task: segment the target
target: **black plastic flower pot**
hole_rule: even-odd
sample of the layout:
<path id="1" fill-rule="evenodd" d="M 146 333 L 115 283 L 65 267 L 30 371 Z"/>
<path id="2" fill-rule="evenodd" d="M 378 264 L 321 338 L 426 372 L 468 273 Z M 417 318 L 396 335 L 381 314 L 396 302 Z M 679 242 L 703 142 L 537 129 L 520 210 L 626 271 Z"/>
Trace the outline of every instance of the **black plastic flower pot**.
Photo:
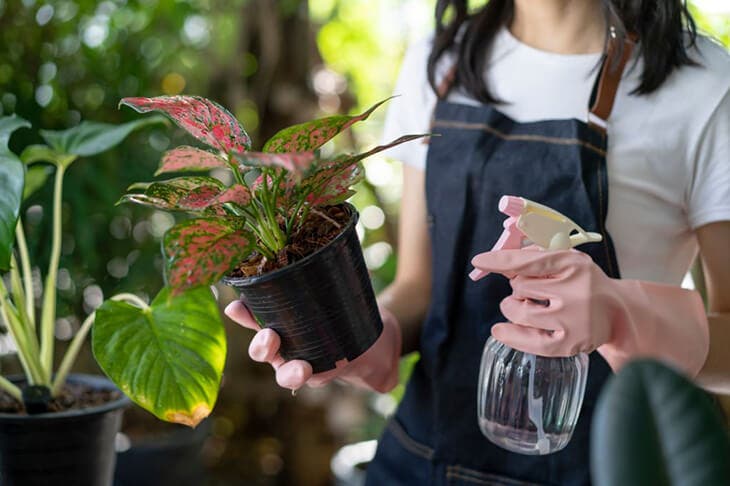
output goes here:
<path id="1" fill-rule="evenodd" d="M 130 403 L 127 397 L 121 394 L 119 398 L 102 405 L 77 410 L 31 415 L 0 413 L 0 485 L 7 486 L 111 486 L 113 478 L 116 457 L 115 438 L 121 424 L 123 408 Z M 68 383 L 83 384 L 96 389 L 116 390 L 115 386 L 104 377 L 76 374 L 67 378 Z M 17 384 L 23 383 L 24 378 L 10 379 Z"/>
<path id="2" fill-rule="evenodd" d="M 353 206 L 345 203 L 344 207 L 351 217 L 340 234 L 327 245 L 293 264 L 257 277 L 237 278 L 224 277 L 223 282 L 239 290 L 241 300 L 251 311 L 261 326 L 274 329 L 281 338 L 281 355 L 285 360 L 300 359 L 310 362 L 315 374 L 335 368 L 337 362 L 343 360 L 352 361 L 369 348 L 380 335 L 383 326 L 355 228 L 359 215 Z"/>
<path id="3" fill-rule="evenodd" d="M 186 426 L 170 424 L 168 433 L 131 444 L 129 449 L 118 452 L 113 486 L 200 486 L 208 483 L 201 454 L 204 443 L 210 434 L 211 421 L 206 419 L 193 429 Z"/>

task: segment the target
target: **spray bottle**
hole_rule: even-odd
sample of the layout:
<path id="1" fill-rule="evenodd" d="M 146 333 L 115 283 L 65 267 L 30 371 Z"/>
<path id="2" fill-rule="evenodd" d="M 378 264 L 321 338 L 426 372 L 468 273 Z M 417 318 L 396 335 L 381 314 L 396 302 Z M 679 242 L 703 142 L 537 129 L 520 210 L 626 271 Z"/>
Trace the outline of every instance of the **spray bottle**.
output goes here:
<path id="1" fill-rule="evenodd" d="M 585 390 L 589 359 L 585 353 L 565 358 L 547 358 L 517 351 L 490 337 L 485 344 L 481 362 L 478 390 L 478 413 L 480 429 L 488 439 L 497 445 L 513 452 L 530 455 L 543 455 L 562 450 L 570 440 L 578 418 Z M 566 250 L 584 243 L 602 241 L 601 234 L 585 231 L 569 218 L 548 207 L 520 197 L 504 196 L 499 201 L 499 210 L 508 216 L 503 225 L 504 231 L 492 250 L 505 249 L 518 249 L 528 245 L 536 245 L 546 250 Z M 486 272 L 476 269 L 469 276 L 475 281 L 486 276 Z"/>

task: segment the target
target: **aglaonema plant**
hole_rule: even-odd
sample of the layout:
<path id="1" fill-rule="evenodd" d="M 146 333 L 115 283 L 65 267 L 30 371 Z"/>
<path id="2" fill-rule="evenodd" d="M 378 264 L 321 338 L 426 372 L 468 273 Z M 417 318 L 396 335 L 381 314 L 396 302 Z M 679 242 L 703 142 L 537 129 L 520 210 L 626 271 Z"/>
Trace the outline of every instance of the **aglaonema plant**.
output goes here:
<path id="1" fill-rule="evenodd" d="M 164 153 L 156 175 L 184 174 L 153 182 L 134 184 L 119 202 L 130 202 L 191 215 L 168 230 L 163 237 L 162 248 L 167 286 L 149 307 L 134 306 L 124 302 L 105 302 L 98 311 L 92 340 L 94 353 L 103 370 L 134 401 L 164 420 L 194 425 L 209 414 L 217 396 L 222 360 L 220 343 L 210 336 L 219 337 L 218 323 L 189 327 L 189 314 L 180 313 L 177 319 L 161 319 L 156 310 L 177 301 L 181 310 L 191 294 L 210 294 L 209 286 L 216 283 L 247 259 L 257 257 L 261 263 L 276 261 L 280 268 L 290 263 L 287 248 L 293 237 L 314 213 L 323 216 L 324 208 L 342 203 L 354 193 L 352 187 L 363 177 L 362 159 L 389 148 L 427 135 L 408 135 L 360 154 L 322 155 L 320 148 L 338 134 L 368 117 L 383 101 L 358 116 L 338 115 L 307 122 L 283 129 L 264 144 L 261 151 L 251 151 L 251 139 L 233 115 L 215 102 L 200 97 L 177 96 L 149 98 L 124 98 L 121 103 L 141 113 L 161 112 L 207 147 L 180 146 Z M 218 173 L 228 172 L 228 185 L 206 173 L 216 169 Z M 198 313 L 194 320 L 203 322 L 204 313 Z M 217 308 L 208 311 L 217 316 Z"/>
<path id="2" fill-rule="evenodd" d="M 371 155 L 425 135 L 408 135 L 360 154 L 344 154 L 321 158 L 318 149 L 332 138 L 358 121 L 365 120 L 383 101 L 358 116 L 337 115 L 304 123 L 283 129 L 265 143 L 261 152 L 250 151 L 251 141 L 242 126 L 228 111 L 210 100 L 196 97 L 125 98 L 120 102 L 140 112 L 160 111 L 214 151 L 184 146 L 173 149 L 163 156 L 157 175 L 184 172 L 207 172 L 214 168 L 230 171 L 234 183 L 227 186 L 214 177 L 200 175 L 187 175 L 156 182 L 132 185 L 133 192 L 124 196 L 122 200 L 151 206 L 159 209 L 192 213 L 195 217 L 177 224 L 166 233 L 163 240 L 166 276 L 173 295 L 190 288 L 215 283 L 254 251 L 269 260 L 286 258 L 284 251 L 294 234 L 317 208 L 335 205 L 344 201 L 353 194 L 352 186 L 359 182 L 363 173 L 361 161 Z"/>
<path id="3" fill-rule="evenodd" d="M 22 403 L 33 399 L 42 410 L 44 402 L 58 395 L 62 388 L 94 319 L 94 312 L 86 318 L 71 342 L 58 368 L 54 370 L 54 331 L 56 316 L 56 290 L 62 238 L 62 195 L 64 175 L 71 164 L 80 158 L 94 156 L 110 149 L 120 143 L 132 132 L 144 126 L 165 121 L 161 117 L 139 120 L 119 125 L 91 122 L 83 122 L 72 128 L 61 131 L 40 130 L 40 134 L 47 144 L 31 145 L 18 156 L 9 149 L 8 143 L 12 133 L 21 128 L 31 128 L 29 123 L 16 115 L 0 117 L 0 320 L 5 324 L 17 347 L 17 354 L 29 386 L 24 389 L 4 377 L 0 377 L 0 388 Z M 50 259 L 41 290 L 42 298 L 39 309 L 35 297 L 31 263 L 20 211 L 23 201 L 42 186 L 49 176 L 48 163 L 55 169 L 53 189 L 52 228 Z M 129 294 L 120 294 L 112 298 L 119 300 L 139 301 L 139 297 Z"/>

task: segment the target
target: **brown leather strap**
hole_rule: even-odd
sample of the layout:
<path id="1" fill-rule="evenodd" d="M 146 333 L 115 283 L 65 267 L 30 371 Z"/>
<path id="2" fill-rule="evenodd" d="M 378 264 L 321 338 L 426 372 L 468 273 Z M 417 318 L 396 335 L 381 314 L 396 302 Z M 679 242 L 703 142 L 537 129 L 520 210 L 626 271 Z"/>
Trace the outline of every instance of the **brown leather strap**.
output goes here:
<path id="1" fill-rule="evenodd" d="M 437 88 L 437 95 L 439 99 L 445 99 L 449 92 L 453 86 L 456 76 L 457 65 L 453 65 L 446 74 L 439 84 Z"/>
<path id="2" fill-rule="evenodd" d="M 619 55 L 617 43 L 614 37 L 611 37 L 603 64 L 601 70 L 594 102 L 589 111 L 588 121 L 588 125 L 605 135 L 607 121 L 612 111 L 619 84 L 623 74 L 626 65 L 632 54 L 634 42 L 627 38 L 624 42 L 624 44 L 620 59 L 616 57 Z"/>

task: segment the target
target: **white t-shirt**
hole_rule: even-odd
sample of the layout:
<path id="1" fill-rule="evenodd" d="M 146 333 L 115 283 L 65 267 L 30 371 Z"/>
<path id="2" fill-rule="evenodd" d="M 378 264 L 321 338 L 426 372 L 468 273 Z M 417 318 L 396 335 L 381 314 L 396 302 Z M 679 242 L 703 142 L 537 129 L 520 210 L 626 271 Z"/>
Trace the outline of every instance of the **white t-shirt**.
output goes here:
<path id="1" fill-rule="evenodd" d="M 674 71 L 660 88 L 650 95 L 630 95 L 637 84 L 643 65 L 630 61 L 619 88 L 608 126 L 608 145 L 609 207 L 606 227 L 613 238 L 622 277 L 679 285 L 696 255 L 698 248 L 693 229 L 712 222 L 730 220 L 730 57 L 723 47 L 704 37 L 699 37 L 691 56 L 703 67 L 685 67 Z M 600 54 L 564 55 L 541 51 L 521 43 L 505 27 L 496 37 L 485 75 L 493 95 L 508 103 L 497 108 L 520 123 L 550 119 L 587 119 L 588 102 L 597 71 Z M 405 57 L 395 91 L 399 96 L 391 101 L 385 122 L 384 139 L 391 140 L 405 133 L 427 133 L 436 98 L 427 81 L 426 70 L 430 39 L 411 45 Z M 415 167 L 425 168 L 427 145 L 413 142 L 391 149 L 387 155 Z M 458 90 L 453 90 L 447 101 L 474 105 L 479 103 Z M 436 79 L 454 63 L 453 58 L 442 58 Z"/>

